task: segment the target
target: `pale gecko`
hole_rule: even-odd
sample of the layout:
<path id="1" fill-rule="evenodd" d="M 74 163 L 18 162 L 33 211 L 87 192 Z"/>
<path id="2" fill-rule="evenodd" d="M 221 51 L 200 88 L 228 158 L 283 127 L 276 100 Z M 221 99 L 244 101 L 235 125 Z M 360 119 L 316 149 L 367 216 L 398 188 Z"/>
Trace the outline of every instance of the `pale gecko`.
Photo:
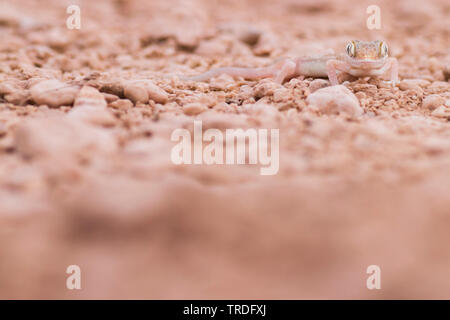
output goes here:
<path id="1" fill-rule="evenodd" d="M 269 67 L 253 68 L 229 67 L 216 68 L 199 75 L 188 77 L 181 77 L 185 80 L 198 81 L 206 81 L 212 78 L 225 74 L 235 77 L 241 77 L 245 79 L 253 80 L 265 78 L 273 78 L 275 82 L 282 84 L 285 80 L 300 76 L 313 77 L 327 77 L 332 85 L 339 85 L 338 72 L 346 73 L 356 77 L 380 76 L 390 71 L 390 81 L 393 87 L 398 83 L 398 64 L 397 59 L 388 56 L 388 45 L 383 41 L 364 41 L 354 40 L 347 43 L 346 48 L 346 54 L 327 54 L 315 57 L 300 57 L 296 59 L 283 59 Z"/>

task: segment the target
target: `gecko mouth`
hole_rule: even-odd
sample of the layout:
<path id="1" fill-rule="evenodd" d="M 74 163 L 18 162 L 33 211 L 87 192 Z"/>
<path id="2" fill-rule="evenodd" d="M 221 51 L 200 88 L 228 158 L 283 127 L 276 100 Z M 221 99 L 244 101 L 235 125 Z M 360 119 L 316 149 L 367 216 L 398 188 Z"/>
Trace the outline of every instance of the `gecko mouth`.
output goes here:
<path id="1" fill-rule="evenodd" d="M 366 58 L 352 58 L 348 60 L 349 64 L 355 67 L 364 68 L 375 68 L 383 66 L 386 60 L 387 59 L 381 58 L 382 59 L 374 58 L 376 59 Z"/>

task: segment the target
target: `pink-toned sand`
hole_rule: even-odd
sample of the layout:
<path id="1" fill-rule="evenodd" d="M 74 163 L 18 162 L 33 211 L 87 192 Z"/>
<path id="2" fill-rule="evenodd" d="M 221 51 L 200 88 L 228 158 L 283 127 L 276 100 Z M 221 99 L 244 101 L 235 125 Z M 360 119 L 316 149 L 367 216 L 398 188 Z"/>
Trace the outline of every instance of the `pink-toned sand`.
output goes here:
<path id="1" fill-rule="evenodd" d="M 299 299 L 304 298 L 450 298 L 450 42 L 450 3 L 446 1 L 376 1 L 382 11 L 382 29 L 371 31 L 366 28 L 366 8 L 374 1 L 164 0 L 77 1 L 81 9 L 81 30 L 66 29 L 68 1 L 4 0 L 0 4 L 0 298 L 165 298 Z M 355 94 L 364 112 L 361 116 L 327 114 L 306 101 L 308 95 L 328 82 L 300 77 L 278 85 L 271 80 L 249 81 L 222 76 L 207 83 L 184 82 L 172 75 L 197 74 L 219 66 L 257 67 L 269 65 L 280 57 L 316 54 L 331 48 L 340 53 L 349 39 L 384 39 L 399 62 L 400 83 L 395 89 L 379 79 L 351 79 L 343 84 Z M 170 161 L 172 131 L 178 128 L 192 129 L 193 119 L 203 120 L 203 128 L 280 128 L 280 170 L 275 176 L 260 176 L 258 166 L 246 165 L 223 166 L 193 165 L 177 166 Z M 66 267 L 75 264 L 82 268 L 82 290 L 66 290 Z M 382 290 L 366 289 L 366 267 L 377 264 L 381 269 Z M 97 88 L 80 93 L 82 84 Z M 62 82 L 66 87 L 54 90 Z M 90 103 L 98 107 L 82 108 Z"/>

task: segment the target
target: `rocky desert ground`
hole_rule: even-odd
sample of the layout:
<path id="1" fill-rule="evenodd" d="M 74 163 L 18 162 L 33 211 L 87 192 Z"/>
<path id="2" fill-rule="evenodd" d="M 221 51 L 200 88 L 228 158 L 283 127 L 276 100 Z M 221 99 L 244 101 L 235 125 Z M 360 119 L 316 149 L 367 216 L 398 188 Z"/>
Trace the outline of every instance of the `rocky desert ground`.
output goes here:
<path id="1" fill-rule="evenodd" d="M 450 3 L 445 0 L 424 1 L 226 0 L 116 0 L 112 1 L 4 0 L 0 1 L 0 299 L 121 299 L 439 299 L 450 298 L 450 50 Z M 251 80 L 223 75 L 206 82 L 184 81 L 178 75 L 195 75 L 220 66 L 261 67 L 270 65 L 280 58 L 316 55 L 331 49 L 342 53 L 348 40 L 383 40 L 389 44 L 390 55 L 398 59 L 400 82 L 393 88 L 381 78 L 345 78 L 339 93 L 330 93 L 324 105 L 308 97 L 329 87 L 328 80 L 299 76 L 277 85 L 272 79 Z M 201 121 L 204 129 L 279 129 L 279 169 L 275 175 L 261 175 L 259 165 L 177 165 L 171 160 L 172 134 L 177 128 L 193 132 L 193 121 Z M 368 30 L 366 7 L 377 4 L 381 10 L 381 29 Z M 80 266 L 82 290 L 69 290 L 66 286 L 69 265 Z M 369 265 L 380 266 L 381 290 L 366 288 Z M 80 28 L 68 29 L 68 6 L 80 7 Z M 342 94 L 353 99 L 337 102 Z"/>

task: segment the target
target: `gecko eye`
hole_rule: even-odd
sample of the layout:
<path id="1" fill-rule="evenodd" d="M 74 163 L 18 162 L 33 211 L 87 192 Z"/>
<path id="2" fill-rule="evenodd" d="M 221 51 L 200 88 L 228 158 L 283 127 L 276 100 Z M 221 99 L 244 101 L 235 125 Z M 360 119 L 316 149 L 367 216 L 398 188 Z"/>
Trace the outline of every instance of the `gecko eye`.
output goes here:
<path id="1" fill-rule="evenodd" d="M 388 54 L 388 47 L 385 42 L 381 42 L 380 45 L 380 53 L 382 57 L 386 57 Z"/>
<path id="2" fill-rule="evenodd" d="M 349 42 L 346 47 L 346 51 L 347 53 L 350 57 L 354 57 L 355 55 L 355 45 L 352 40 L 352 42 Z"/>

